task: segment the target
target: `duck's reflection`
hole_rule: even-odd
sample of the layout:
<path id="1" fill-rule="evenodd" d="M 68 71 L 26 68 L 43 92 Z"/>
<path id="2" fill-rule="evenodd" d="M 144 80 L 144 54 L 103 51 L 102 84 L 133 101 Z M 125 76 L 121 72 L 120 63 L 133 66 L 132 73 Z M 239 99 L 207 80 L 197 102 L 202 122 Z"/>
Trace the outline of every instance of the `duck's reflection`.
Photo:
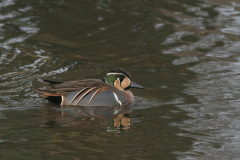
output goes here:
<path id="1" fill-rule="evenodd" d="M 114 127 L 117 129 L 122 129 L 126 130 L 130 129 L 131 121 L 131 119 L 127 116 L 130 114 L 120 114 L 115 116 L 117 117 L 115 118 L 114 119 Z"/>
<path id="2" fill-rule="evenodd" d="M 47 127 L 68 126 L 82 126 L 101 125 L 105 125 L 107 129 L 108 132 L 118 132 L 121 130 L 129 130 L 132 122 L 134 121 L 129 117 L 129 115 L 132 111 L 133 110 L 131 106 L 117 107 L 94 107 L 96 108 L 69 106 L 62 106 L 61 109 L 62 110 L 58 109 L 49 108 L 49 109 L 46 116 L 48 120 L 47 121 L 44 125 L 43 127 Z"/>

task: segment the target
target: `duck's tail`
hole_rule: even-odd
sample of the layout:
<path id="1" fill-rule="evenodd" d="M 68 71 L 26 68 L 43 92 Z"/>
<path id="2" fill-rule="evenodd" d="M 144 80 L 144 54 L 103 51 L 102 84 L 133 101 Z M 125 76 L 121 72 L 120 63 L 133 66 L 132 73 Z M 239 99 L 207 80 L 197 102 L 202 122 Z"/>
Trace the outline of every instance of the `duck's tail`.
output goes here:
<path id="1" fill-rule="evenodd" d="M 45 98 L 50 102 L 54 103 L 59 104 L 62 102 L 62 98 L 61 95 L 51 89 L 47 88 L 41 88 L 37 89 L 33 89 L 34 91 Z M 52 87 L 52 85 L 57 84 L 63 83 L 61 82 L 57 82 L 45 80 L 44 79 L 42 83 L 46 85 L 50 85 L 48 86 Z"/>

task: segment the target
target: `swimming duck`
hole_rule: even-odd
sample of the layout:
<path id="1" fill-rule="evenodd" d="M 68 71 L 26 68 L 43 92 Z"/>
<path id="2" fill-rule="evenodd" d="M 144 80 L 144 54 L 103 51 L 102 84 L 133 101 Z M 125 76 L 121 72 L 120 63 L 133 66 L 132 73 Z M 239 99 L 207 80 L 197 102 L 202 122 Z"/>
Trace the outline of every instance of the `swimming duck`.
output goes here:
<path id="1" fill-rule="evenodd" d="M 143 87 L 133 82 L 130 74 L 121 68 L 114 68 L 109 71 L 106 75 L 103 80 L 95 79 L 78 80 L 65 82 L 56 82 L 47 80 L 43 80 L 43 83 L 49 88 L 41 88 L 33 90 L 44 97 L 49 101 L 55 103 L 63 105 L 69 105 L 92 106 L 113 106 L 120 105 L 120 106 L 129 104 L 134 101 L 134 97 L 132 93 L 128 88 L 136 88 L 143 89 Z"/>

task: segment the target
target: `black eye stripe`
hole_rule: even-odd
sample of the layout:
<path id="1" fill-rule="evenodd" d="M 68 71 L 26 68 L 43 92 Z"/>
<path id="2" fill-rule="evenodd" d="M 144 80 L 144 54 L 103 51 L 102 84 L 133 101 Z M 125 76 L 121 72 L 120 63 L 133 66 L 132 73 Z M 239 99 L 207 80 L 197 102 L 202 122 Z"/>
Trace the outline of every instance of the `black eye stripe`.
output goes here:
<path id="1" fill-rule="evenodd" d="M 120 76 L 119 78 L 121 83 L 124 79 L 125 77 L 125 76 Z"/>

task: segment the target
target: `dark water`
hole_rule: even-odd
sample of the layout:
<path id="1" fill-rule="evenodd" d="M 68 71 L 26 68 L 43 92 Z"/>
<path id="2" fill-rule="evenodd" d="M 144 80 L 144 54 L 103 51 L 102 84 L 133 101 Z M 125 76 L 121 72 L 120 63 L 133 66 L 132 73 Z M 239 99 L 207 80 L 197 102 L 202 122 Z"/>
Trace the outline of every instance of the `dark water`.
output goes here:
<path id="1" fill-rule="evenodd" d="M 0 159 L 122 159 L 126 160 L 137 159 L 240 159 L 240 109 L 239 105 L 240 57 L 240 2 L 236 0 L 229 1 L 213 0 L 204 1 L 190 0 L 145 0 L 141 1 L 129 0 L 116 1 L 110 0 L 43 0 L 39 1 L 29 0 L 1 0 L 0 5 L 0 123 Z M 62 107 L 49 103 L 31 90 L 35 88 L 39 88 L 41 79 L 64 81 L 79 79 L 96 78 L 102 79 L 108 70 L 115 67 L 120 67 L 130 72 L 135 82 L 145 87 L 144 90 L 132 90 L 136 98 L 136 104 L 129 107 L 102 108 Z"/>

